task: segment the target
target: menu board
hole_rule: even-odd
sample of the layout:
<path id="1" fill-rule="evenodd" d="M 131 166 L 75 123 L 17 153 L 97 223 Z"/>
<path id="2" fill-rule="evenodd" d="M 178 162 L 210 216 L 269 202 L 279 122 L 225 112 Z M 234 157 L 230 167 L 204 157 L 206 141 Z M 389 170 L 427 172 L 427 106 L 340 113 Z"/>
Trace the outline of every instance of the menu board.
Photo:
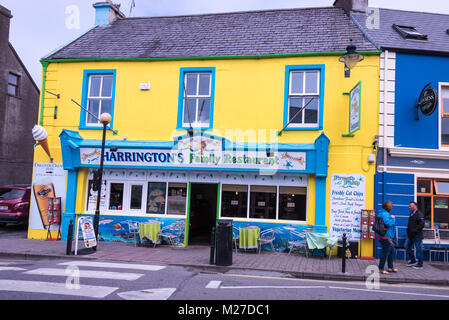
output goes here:
<path id="1" fill-rule="evenodd" d="M 360 240 L 361 228 L 361 212 L 365 207 L 365 176 L 354 174 L 334 174 L 331 178 L 330 201 L 330 236 L 341 238 L 344 232 L 346 235 L 349 240 Z"/>

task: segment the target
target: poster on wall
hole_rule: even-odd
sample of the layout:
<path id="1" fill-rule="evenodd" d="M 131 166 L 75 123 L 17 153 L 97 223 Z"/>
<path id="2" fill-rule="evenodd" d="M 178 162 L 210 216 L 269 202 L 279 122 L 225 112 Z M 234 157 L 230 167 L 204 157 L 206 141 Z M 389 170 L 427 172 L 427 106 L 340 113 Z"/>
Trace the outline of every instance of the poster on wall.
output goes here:
<path id="1" fill-rule="evenodd" d="M 96 210 L 98 191 L 93 190 L 93 180 L 89 180 L 88 185 L 88 197 L 87 208 L 87 212 L 95 212 Z M 100 211 L 105 211 L 106 209 L 106 189 L 107 181 L 103 179 L 101 189 L 100 207 Z"/>
<path id="2" fill-rule="evenodd" d="M 335 174 L 331 176 L 330 203 L 330 236 L 341 238 L 344 232 L 349 240 L 360 240 L 361 228 L 361 210 L 365 208 L 365 198 L 366 194 L 365 185 L 365 175 L 349 174 Z"/>
<path id="3" fill-rule="evenodd" d="M 351 134 L 359 129 L 360 129 L 360 122 L 361 100 L 361 82 L 359 82 L 350 92 L 350 102 L 349 123 L 349 133 Z"/>
<path id="4" fill-rule="evenodd" d="M 34 165 L 31 198 L 30 212 L 29 229 L 36 230 L 46 230 L 49 228 L 48 213 L 48 197 L 61 197 L 61 208 L 64 209 L 65 205 L 66 184 L 67 180 L 67 173 L 63 168 L 62 163 L 35 163 Z M 52 225 L 50 230 L 58 230 L 58 225 Z"/>

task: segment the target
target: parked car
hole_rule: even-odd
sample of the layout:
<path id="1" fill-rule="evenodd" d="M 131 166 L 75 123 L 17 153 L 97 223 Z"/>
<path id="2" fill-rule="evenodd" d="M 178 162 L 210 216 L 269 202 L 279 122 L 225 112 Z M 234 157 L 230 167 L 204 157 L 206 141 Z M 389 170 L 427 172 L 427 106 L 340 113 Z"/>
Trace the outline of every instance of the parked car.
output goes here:
<path id="1" fill-rule="evenodd" d="M 6 225 L 7 223 L 14 224 L 28 224 L 29 211 L 30 207 L 31 187 L 30 185 L 12 185 L 8 186 L 4 186 L 0 187 L 0 225 Z"/>

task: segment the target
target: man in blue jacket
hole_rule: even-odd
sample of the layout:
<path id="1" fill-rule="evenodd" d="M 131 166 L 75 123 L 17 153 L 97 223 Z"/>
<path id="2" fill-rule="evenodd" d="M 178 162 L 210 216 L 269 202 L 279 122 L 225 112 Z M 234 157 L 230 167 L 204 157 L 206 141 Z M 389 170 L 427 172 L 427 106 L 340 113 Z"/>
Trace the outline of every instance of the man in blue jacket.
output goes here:
<path id="1" fill-rule="evenodd" d="M 425 225 L 423 212 L 419 211 L 416 202 L 412 201 L 409 205 L 410 215 L 408 222 L 407 229 L 407 238 L 405 243 L 405 247 L 408 255 L 410 259 L 408 262 L 407 266 L 410 266 L 415 269 L 423 269 L 423 229 Z M 415 256 L 413 250 L 413 245 L 416 249 L 416 257 L 418 261 L 416 261 Z"/>
<path id="2" fill-rule="evenodd" d="M 383 209 L 379 210 L 377 216 L 382 219 L 387 230 L 386 235 L 378 235 L 378 239 L 382 247 L 382 254 L 379 263 L 379 269 L 381 274 L 388 274 L 391 272 L 396 272 L 399 270 L 394 268 L 393 264 L 395 253 L 394 243 L 395 233 L 395 217 L 389 213 L 393 210 L 393 205 L 391 201 L 385 201 L 382 206 Z M 384 270 L 384 266 L 386 261 L 388 262 L 388 271 Z"/>

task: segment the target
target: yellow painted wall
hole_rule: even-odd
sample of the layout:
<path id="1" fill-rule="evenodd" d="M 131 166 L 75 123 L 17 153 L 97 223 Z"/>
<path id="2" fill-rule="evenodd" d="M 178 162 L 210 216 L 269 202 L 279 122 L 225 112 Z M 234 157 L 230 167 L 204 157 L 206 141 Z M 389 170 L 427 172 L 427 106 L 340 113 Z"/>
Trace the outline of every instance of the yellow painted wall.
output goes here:
<path id="1" fill-rule="evenodd" d="M 172 137 L 187 133 L 176 129 L 177 122 L 180 67 L 215 67 L 214 128 L 210 133 L 226 137 L 234 129 L 249 133 L 250 138 L 243 141 L 253 142 L 312 143 L 322 131 L 285 131 L 280 138 L 275 133 L 283 127 L 285 72 L 285 65 L 325 64 L 324 116 L 323 131 L 330 139 L 328 176 L 337 173 L 365 174 L 366 178 L 366 208 L 371 210 L 373 205 L 375 164 L 368 164 L 368 155 L 373 152 L 372 143 L 378 131 L 379 81 L 380 60 L 379 55 L 369 55 L 352 70 L 350 79 L 344 77 L 343 64 L 338 61 L 338 56 L 311 56 L 279 58 L 172 61 L 130 61 L 49 63 L 46 78 L 45 89 L 61 95 L 60 100 L 45 92 L 43 126 L 47 129 L 54 162 L 62 162 L 59 135 L 62 129 L 79 131 L 84 139 L 101 140 L 101 130 L 79 130 L 80 108 L 71 99 L 81 103 L 83 70 L 90 69 L 117 69 L 117 75 L 114 118 L 114 129 L 119 131 L 117 136 L 107 132 L 107 140 L 121 140 L 125 135 L 128 141 L 139 140 L 170 141 Z M 362 80 L 362 94 L 361 129 L 350 139 L 341 136 L 348 132 L 349 110 L 349 97 L 343 94 L 352 88 Z M 84 212 L 86 171 L 82 169 L 78 178 L 77 212 Z M 315 177 L 310 177 L 308 211 L 309 223 L 313 224 L 315 220 Z M 34 162 L 47 162 L 48 158 L 41 148 L 36 148 Z M 143 82 L 151 82 L 151 91 L 141 91 L 139 85 Z M 329 224 L 329 197 L 326 195 L 326 224 Z M 58 108 L 57 119 L 53 119 L 56 104 Z M 326 189 L 330 190 L 330 178 Z"/>

